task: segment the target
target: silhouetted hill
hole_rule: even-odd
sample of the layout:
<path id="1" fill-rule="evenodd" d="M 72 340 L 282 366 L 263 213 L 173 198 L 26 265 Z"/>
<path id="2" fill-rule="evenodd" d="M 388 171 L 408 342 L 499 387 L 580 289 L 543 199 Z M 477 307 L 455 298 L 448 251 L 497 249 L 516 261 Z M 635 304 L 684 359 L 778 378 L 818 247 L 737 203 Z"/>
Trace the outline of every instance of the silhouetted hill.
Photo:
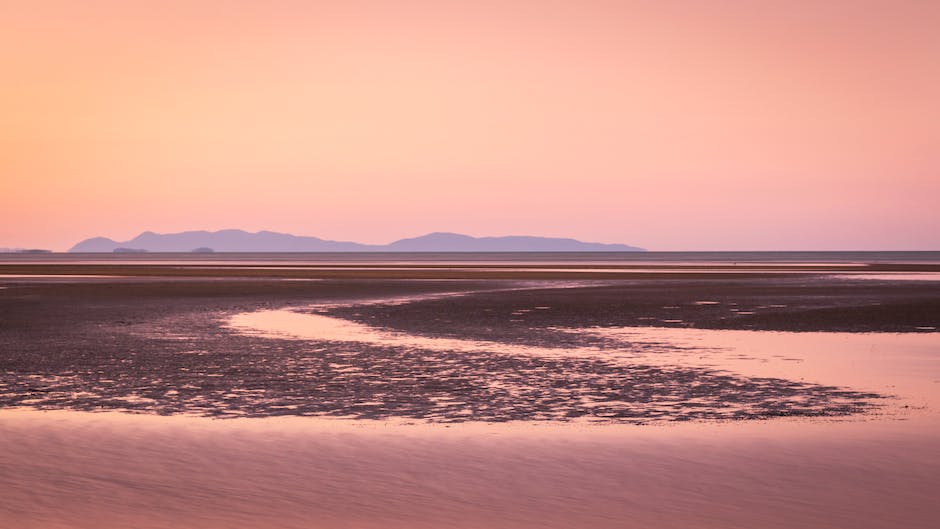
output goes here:
<path id="1" fill-rule="evenodd" d="M 642 251 L 642 249 L 620 244 L 607 244 L 583 242 L 568 238 L 553 238 L 530 236 L 475 237 L 453 233 L 436 232 L 419 237 L 399 240 L 385 246 L 384 251 L 429 252 L 523 252 L 527 251 L 544 252 L 585 251 Z"/>
<path id="2" fill-rule="evenodd" d="M 201 250 L 210 248 L 216 252 L 524 252 L 528 251 L 547 252 L 582 251 L 644 251 L 640 248 L 619 244 L 586 243 L 572 239 L 525 236 L 491 237 L 474 237 L 452 233 L 433 233 L 419 237 L 403 239 L 387 245 L 370 245 L 351 242 L 326 240 L 315 237 L 301 236 L 265 231 L 254 233 L 233 229 L 213 232 L 205 231 L 192 231 L 170 234 L 159 234 L 152 232 L 145 232 L 128 241 L 116 241 L 103 237 L 90 238 L 75 245 L 69 252 L 113 252 L 119 249 L 132 248 L 155 252 L 189 252 L 196 248 Z"/>
<path id="3" fill-rule="evenodd" d="M 151 252 L 189 252 L 196 248 L 211 248 L 217 252 L 342 252 L 367 250 L 367 246 L 349 242 L 328 241 L 314 237 L 304 237 L 266 231 L 252 233 L 233 229 L 213 232 L 205 231 L 192 231 L 170 234 L 159 234 L 147 231 L 130 240 L 118 242 L 104 237 L 97 237 L 80 242 L 68 251 L 73 252 L 112 252 L 118 247 L 145 249 Z"/>

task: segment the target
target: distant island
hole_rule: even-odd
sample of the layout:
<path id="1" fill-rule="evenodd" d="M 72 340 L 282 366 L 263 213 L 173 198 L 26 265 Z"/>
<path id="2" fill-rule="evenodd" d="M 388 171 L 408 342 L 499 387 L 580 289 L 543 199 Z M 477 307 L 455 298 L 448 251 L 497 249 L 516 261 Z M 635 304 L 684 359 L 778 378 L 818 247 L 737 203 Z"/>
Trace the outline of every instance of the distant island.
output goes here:
<path id="1" fill-rule="evenodd" d="M 0 248 L 0 253 L 8 253 L 31 254 L 45 254 L 52 253 L 52 251 L 47 249 L 35 249 L 13 248 Z"/>
<path id="2" fill-rule="evenodd" d="M 147 231 L 128 241 L 116 241 L 103 237 L 94 237 L 80 242 L 71 248 L 68 252 L 89 253 L 193 252 L 201 253 L 216 252 L 571 252 L 622 252 L 645 251 L 641 248 L 620 244 L 609 244 L 584 242 L 568 238 L 556 238 L 528 236 L 475 237 L 460 234 L 436 232 L 418 237 L 402 239 L 385 245 L 372 245 L 353 242 L 327 240 L 309 236 L 301 236 L 265 231 L 253 233 L 235 229 L 212 231 L 191 231 L 168 234 L 160 234 Z"/>

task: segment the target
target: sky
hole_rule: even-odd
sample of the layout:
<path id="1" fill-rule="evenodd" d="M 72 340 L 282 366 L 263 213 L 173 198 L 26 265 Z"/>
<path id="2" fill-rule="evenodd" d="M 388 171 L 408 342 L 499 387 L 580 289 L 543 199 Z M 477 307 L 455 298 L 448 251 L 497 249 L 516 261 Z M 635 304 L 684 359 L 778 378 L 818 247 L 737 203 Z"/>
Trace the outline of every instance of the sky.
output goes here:
<path id="1" fill-rule="evenodd" d="M 241 228 L 378 244 L 440 230 L 480 236 L 537 235 L 636 245 L 653 250 L 940 250 L 940 1 L 571 0 L 377 1 L 0 1 L 0 247 L 65 249 L 90 236 L 130 239 L 142 231 Z"/>

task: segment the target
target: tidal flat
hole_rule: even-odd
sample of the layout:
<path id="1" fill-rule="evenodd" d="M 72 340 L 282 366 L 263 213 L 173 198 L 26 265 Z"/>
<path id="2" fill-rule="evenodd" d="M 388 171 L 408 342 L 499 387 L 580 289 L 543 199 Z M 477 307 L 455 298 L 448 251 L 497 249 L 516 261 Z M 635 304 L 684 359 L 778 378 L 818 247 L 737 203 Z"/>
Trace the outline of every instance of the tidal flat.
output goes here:
<path id="1" fill-rule="evenodd" d="M 389 264 L 378 266 L 157 265 L 145 263 L 0 263 L 0 491 L 0 520 L 18 527 L 663 527 L 930 527 L 940 514 L 934 498 L 940 490 L 940 291 L 932 265 L 796 264 L 642 266 Z"/>

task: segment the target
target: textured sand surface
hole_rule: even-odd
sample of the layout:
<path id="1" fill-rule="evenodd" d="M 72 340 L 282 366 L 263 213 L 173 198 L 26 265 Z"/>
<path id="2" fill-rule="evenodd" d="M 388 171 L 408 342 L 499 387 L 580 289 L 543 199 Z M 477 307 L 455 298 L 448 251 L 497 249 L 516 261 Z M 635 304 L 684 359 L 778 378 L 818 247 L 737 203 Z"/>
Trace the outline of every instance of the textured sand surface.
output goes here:
<path id="1" fill-rule="evenodd" d="M 499 280 L 476 272 L 459 281 L 390 279 L 373 270 L 342 281 L 298 273 L 297 282 L 233 276 L 227 271 L 161 279 L 157 270 L 120 278 L 5 278 L 0 295 L 0 421 L 0 526 L 23 528 L 321 528 L 822 527 L 933 527 L 940 516 L 940 423 L 936 396 L 940 381 L 940 283 L 831 278 L 823 274 L 701 277 L 652 275 L 621 281 L 564 277 Z M 268 336 L 274 323 L 250 319 L 260 314 L 285 314 L 341 326 L 314 337 L 287 328 Z M 881 331 L 868 343 L 865 334 L 775 334 L 701 329 Z M 736 332 L 762 338 L 742 342 Z"/>

